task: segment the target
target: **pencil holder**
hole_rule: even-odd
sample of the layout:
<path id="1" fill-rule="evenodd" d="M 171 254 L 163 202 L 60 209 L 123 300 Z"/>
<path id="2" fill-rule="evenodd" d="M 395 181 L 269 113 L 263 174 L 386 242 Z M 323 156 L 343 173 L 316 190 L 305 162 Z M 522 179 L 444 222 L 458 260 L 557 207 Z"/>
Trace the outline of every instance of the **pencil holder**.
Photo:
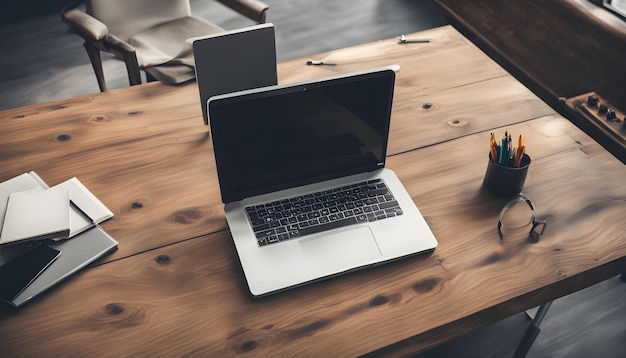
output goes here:
<path id="1" fill-rule="evenodd" d="M 483 183 L 483 186 L 499 197 L 509 197 L 517 194 L 522 191 L 531 161 L 531 158 L 526 154 L 524 154 L 519 167 L 509 167 L 498 164 L 489 158 L 488 159 L 488 164 Z"/>

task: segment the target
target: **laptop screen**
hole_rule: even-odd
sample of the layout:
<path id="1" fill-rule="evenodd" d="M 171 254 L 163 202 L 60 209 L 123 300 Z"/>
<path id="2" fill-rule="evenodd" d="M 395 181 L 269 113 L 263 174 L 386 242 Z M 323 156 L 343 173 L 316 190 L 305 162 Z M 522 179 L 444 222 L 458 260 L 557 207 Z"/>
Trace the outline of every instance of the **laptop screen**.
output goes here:
<path id="1" fill-rule="evenodd" d="M 247 197 L 377 169 L 384 167 L 395 76 L 392 70 L 387 69 L 285 86 L 274 86 L 217 97 L 209 101 L 209 116 L 217 168 L 224 203 L 240 200 Z"/>

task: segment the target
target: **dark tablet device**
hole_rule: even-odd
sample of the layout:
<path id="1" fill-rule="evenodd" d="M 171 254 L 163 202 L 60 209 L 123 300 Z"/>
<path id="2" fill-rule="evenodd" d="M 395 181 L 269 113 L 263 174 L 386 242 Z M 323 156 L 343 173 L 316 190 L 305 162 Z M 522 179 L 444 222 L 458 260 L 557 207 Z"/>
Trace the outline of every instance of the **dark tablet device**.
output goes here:
<path id="1" fill-rule="evenodd" d="M 277 85 L 276 52 L 274 26 L 270 22 L 215 34 L 193 40 L 193 50 L 195 62 L 195 69 L 204 121 L 208 125 L 207 104 L 208 99 L 213 96 L 232 92 L 273 85 Z"/>
<path id="2" fill-rule="evenodd" d="M 38 245 L 37 247 L 6 263 L 0 267 L 0 299 L 6 301 L 11 301 L 16 297 L 56 259 L 62 252 L 46 245 Z"/>

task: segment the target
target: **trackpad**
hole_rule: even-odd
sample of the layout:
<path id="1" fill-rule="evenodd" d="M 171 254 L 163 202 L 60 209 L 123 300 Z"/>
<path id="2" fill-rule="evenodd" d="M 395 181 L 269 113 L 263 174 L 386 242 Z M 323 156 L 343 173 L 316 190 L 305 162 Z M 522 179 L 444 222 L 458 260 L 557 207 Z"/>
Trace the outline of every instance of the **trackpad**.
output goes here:
<path id="1" fill-rule="evenodd" d="M 328 273 L 332 273 L 339 272 L 376 262 L 382 255 L 374 237 L 369 227 L 357 227 L 359 228 L 350 229 L 299 241 L 305 256 L 310 259 L 312 265 Z"/>

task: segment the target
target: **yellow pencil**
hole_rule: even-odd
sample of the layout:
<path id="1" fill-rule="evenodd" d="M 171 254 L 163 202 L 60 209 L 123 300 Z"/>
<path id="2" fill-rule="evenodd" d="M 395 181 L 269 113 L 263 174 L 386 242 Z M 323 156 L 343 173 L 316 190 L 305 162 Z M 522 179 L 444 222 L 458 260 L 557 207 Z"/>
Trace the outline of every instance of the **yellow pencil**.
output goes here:
<path id="1" fill-rule="evenodd" d="M 515 155 L 515 167 L 520 167 L 521 163 L 525 150 L 525 146 L 521 145 L 523 146 L 518 147 L 518 148 Z"/>
<path id="2" fill-rule="evenodd" d="M 496 144 L 495 136 L 492 132 L 491 134 L 490 143 L 490 152 L 491 158 L 493 161 L 497 161 Z"/>

